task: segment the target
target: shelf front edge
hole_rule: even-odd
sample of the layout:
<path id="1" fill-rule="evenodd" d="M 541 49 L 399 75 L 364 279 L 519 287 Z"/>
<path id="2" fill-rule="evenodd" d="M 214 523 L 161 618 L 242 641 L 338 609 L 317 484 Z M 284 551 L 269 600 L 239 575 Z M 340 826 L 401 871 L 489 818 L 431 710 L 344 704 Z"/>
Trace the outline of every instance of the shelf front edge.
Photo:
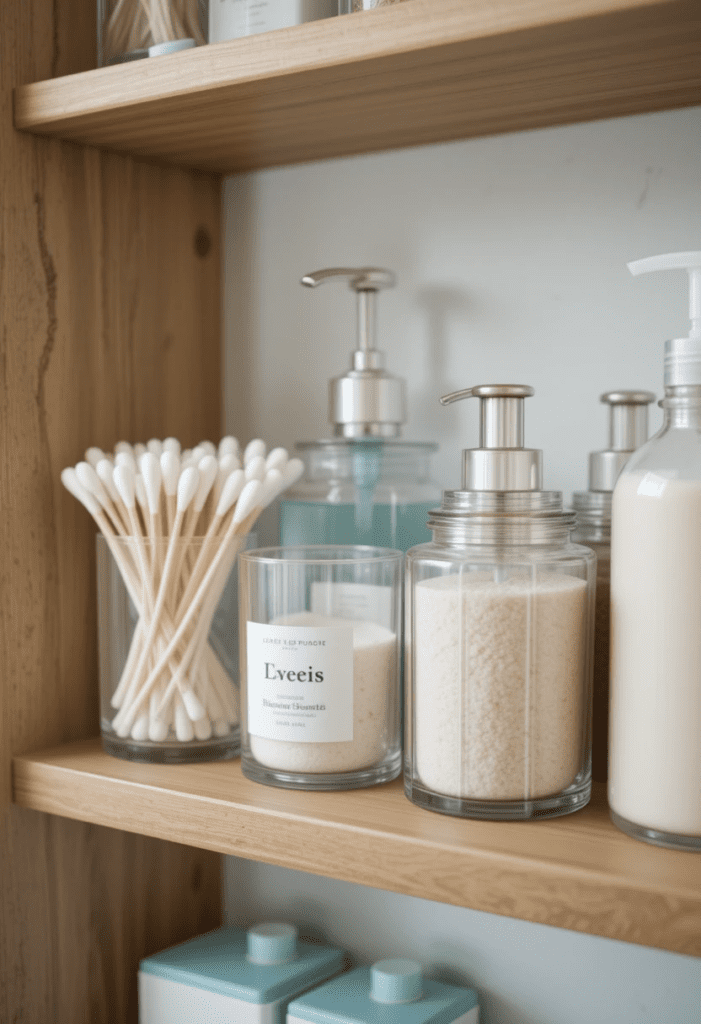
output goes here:
<path id="1" fill-rule="evenodd" d="M 675 107 L 701 102 L 701 12 L 694 0 L 470 0 L 415 0 L 159 57 L 26 85 L 15 92 L 15 125 L 21 129 L 170 163 L 219 172 L 246 170 Z"/>
<path id="2" fill-rule="evenodd" d="M 457 821 L 414 808 L 404 797 L 400 783 L 350 794 L 302 794 L 259 787 L 244 778 L 237 763 L 164 769 L 120 762 L 102 753 L 98 739 L 14 759 L 14 799 L 18 805 L 49 813 L 417 897 L 701 957 L 701 858 L 657 849 L 628 839 L 612 828 L 604 808 L 594 806 L 567 819 L 515 825 Z M 178 773 L 185 783 L 181 788 L 171 783 Z"/>

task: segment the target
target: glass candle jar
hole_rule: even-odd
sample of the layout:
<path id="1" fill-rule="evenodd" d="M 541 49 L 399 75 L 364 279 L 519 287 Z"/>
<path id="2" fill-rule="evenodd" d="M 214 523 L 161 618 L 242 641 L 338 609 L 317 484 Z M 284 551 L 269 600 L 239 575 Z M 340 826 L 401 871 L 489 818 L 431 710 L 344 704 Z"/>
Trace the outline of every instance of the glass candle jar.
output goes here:
<path id="1" fill-rule="evenodd" d="M 360 788 L 396 778 L 401 769 L 399 670 L 402 554 L 396 550 L 349 545 L 270 548 L 251 550 L 241 556 L 239 601 L 242 714 L 241 745 L 242 767 L 245 776 L 268 785 L 315 790 Z"/>
<path id="2" fill-rule="evenodd" d="M 181 569 L 157 619 L 153 615 L 157 593 L 144 593 L 147 574 L 140 572 L 140 565 L 153 566 L 153 545 L 144 540 L 141 555 L 133 538 L 112 539 L 112 549 L 100 533 L 97 538 L 98 612 L 98 638 L 102 744 L 107 753 L 129 760 L 178 763 L 234 757 L 239 751 L 238 645 L 237 624 L 238 573 L 235 551 L 212 580 L 199 604 L 192 601 L 184 583 L 193 577 L 199 580 L 198 557 L 203 541 L 195 537 L 175 554 Z M 164 565 L 166 541 L 156 545 L 156 559 Z M 242 538 L 242 546 L 255 546 L 255 533 Z M 177 630 L 181 640 L 171 643 Z"/>
<path id="3" fill-rule="evenodd" d="M 208 0 L 102 0 L 98 0 L 98 65 L 103 66 L 168 53 L 206 43 Z"/>

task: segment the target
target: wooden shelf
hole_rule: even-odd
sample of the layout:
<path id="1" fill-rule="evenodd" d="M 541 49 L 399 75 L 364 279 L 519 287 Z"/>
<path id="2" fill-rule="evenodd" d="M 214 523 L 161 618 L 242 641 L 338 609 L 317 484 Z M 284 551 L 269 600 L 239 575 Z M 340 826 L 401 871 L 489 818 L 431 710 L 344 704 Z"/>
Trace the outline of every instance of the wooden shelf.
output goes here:
<path id="1" fill-rule="evenodd" d="M 26 85 L 15 92 L 15 125 L 21 129 L 193 168 L 230 172 L 701 103 L 701 7 L 696 0 L 467 0 L 415 0 L 184 52 Z"/>
<path id="2" fill-rule="evenodd" d="M 188 766 L 149 766 L 118 760 L 103 753 L 99 739 L 93 739 L 14 759 L 14 800 L 20 805 L 53 814 L 428 899 L 688 954 L 701 955 L 701 856 L 668 851 L 631 840 L 611 825 L 602 788 L 588 808 L 572 816 L 538 822 L 496 823 L 459 820 L 419 809 L 404 797 L 401 781 L 371 789 L 340 793 L 309 793 L 263 787 L 244 778 L 238 761 Z"/>

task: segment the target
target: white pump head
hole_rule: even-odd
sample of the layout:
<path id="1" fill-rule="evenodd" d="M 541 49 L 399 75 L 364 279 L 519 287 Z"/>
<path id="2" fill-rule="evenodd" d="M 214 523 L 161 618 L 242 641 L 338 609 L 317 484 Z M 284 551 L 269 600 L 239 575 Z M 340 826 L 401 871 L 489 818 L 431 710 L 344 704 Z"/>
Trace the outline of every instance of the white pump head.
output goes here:
<path id="1" fill-rule="evenodd" d="M 665 386 L 701 386 L 701 250 L 660 255 L 642 259 L 628 263 L 628 269 L 634 275 L 660 270 L 685 269 L 689 275 L 689 314 L 691 322 L 691 331 L 687 338 L 669 340 L 665 344 L 665 371 L 664 380 Z"/>

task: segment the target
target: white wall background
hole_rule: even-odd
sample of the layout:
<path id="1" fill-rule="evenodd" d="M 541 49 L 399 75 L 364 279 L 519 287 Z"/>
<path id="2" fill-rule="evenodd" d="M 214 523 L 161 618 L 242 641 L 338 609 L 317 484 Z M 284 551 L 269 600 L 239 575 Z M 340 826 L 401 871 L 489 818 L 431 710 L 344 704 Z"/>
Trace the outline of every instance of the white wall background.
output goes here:
<path id="1" fill-rule="evenodd" d="M 598 395 L 612 388 L 646 388 L 661 394 L 663 340 L 687 333 L 686 275 L 678 272 L 633 279 L 625 261 L 662 252 L 701 248 L 701 107 L 686 110 L 510 135 L 249 174 L 230 178 L 225 191 L 225 402 L 228 430 L 245 439 L 259 435 L 276 444 L 327 436 L 327 379 L 346 368 L 355 330 L 354 296 L 340 284 L 313 291 L 299 287 L 301 274 L 328 266 L 374 264 L 396 270 L 399 286 L 380 299 L 380 342 L 392 371 L 407 378 L 411 418 L 405 437 L 439 441 L 433 476 L 446 488 L 460 485 L 460 450 L 477 442 L 476 402 L 442 409 L 437 397 L 459 387 L 496 382 L 531 383 L 537 394 L 526 403 L 527 445 L 544 449 L 545 487 L 566 492 L 586 487 L 587 452 L 606 446 L 606 418 Z M 273 869 L 231 861 L 230 914 L 243 920 L 276 913 L 299 916 L 364 958 L 410 951 L 473 982 L 485 998 L 484 1024 L 624 1024 L 701 1022 L 701 960 L 684 958 Z M 275 542 L 274 517 L 261 530 L 263 542 Z M 662 414 L 655 408 L 650 419 L 655 430 Z"/>

